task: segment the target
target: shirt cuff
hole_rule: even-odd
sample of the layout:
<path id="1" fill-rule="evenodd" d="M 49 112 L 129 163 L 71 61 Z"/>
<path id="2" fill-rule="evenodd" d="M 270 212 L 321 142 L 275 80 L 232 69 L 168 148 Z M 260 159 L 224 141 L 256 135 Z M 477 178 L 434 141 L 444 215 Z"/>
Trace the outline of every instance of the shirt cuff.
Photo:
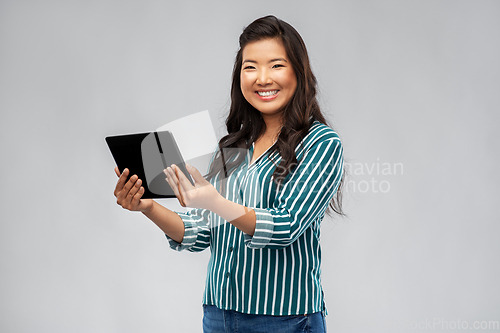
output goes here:
<path id="1" fill-rule="evenodd" d="M 177 213 L 181 218 L 184 224 L 184 234 L 182 242 L 180 243 L 174 240 L 167 235 L 165 235 L 168 241 L 171 248 L 177 251 L 180 251 L 191 248 L 196 243 L 198 231 L 198 228 L 192 216 L 187 214 L 181 213 Z"/>
<path id="2" fill-rule="evenodd" d="M 256 223 L 255 230 L 253 236 L 244 233 L 244 239 L 245 245 L 249 247 L 254 249 L 263 248 L 268 245 L 268 244 L 272 238 L 274 231 L 274 223 L 272 214 L 268 210 L 260 208 L 253 208 L 256 216 Z"/>

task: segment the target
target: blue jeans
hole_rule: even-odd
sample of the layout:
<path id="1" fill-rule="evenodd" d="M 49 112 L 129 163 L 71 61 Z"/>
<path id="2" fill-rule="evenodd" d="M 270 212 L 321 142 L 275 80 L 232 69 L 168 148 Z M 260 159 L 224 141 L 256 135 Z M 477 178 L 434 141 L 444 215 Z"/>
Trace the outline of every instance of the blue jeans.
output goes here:
<path id="1" fill-rule="evenodd" d="M 244 333 L 270 332 L 275 333 L 297 333 L 308 332 L 315 333 L 317 332 L 326 333 L 326 325 L 323 313 L 321 312 L 305 315 L 283 316 L 257 315 L 246 314 L 230 310 L 222 310 L 212 305 L 203 305 L 204 314 L 203 319 L 203 333 L 235 333 L 239 332 Z"/>

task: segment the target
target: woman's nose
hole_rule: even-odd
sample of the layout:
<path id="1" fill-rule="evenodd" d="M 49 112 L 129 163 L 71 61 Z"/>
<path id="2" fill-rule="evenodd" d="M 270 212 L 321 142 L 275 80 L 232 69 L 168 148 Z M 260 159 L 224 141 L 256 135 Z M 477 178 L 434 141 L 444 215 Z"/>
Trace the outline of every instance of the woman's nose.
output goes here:
<path id="1" fill-rule="evenodd" d="M 263 85 L 263 86 L 271 84 L 273 82 L 269 72 L 266 70 L 261 70 L 258 75 L 256 84 L 257 83 L 259 85 Z"/>

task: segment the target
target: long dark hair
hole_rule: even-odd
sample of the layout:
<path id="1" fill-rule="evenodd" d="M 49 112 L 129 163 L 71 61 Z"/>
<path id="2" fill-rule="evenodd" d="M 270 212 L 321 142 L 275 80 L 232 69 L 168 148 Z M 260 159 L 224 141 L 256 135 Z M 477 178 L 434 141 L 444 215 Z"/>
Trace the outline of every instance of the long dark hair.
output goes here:
<path id="1" fill-rule="evenodd" d="M 297 164 L 295 148 L 307 134 L 314 120 L 324 124 L 329 125 L 321 112 L 316 96 L 316 89 L 317 81 L 311 69 L 305 44 L 298 32 L 289 24 L 271 15 L 257 19 L 245 28 L 239 39 L 240 48 L 237 53 L 232 75 L 231 98 L 231 104 L 226 124 L 228 134 L 219 141 L 219 148 L 206 178 L 210 179 L 221 172 L 222 188 L 225 184 L 224 179 L 244 160 L 245 154 L 240 152 L 248 150 L 261 134 L 265 132 L 266 126 L 259 112 L 245 99 L 241 90 L 240 81 L 243 49 L 249 43 L 265 39 L 279 38 L 282 42 L 297 78 L 297 88 L 292 98 L 285 107 L 283 115 L 283 126 L 276 142 L 269 150 L 269 155 L 276 151 L 280 153 L 282 158 L 279 166 L 274 170 L 273 179 L 279 186 L 288 174 Z M 345 215 L 342 210 L 342 185 L 344 177 L 342 177 L 336 196 L 329 205 L 339 215 Z"/>

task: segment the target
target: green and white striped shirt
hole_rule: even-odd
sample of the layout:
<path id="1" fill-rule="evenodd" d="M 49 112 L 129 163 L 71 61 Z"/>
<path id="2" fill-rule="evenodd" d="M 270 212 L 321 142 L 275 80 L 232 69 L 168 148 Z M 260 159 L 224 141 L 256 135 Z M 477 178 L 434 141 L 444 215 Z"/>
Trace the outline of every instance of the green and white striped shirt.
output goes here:
<path id="1" fill-rule="evenodd" d="M 246 154 L 246 160 L 228 176 L 226 187 L 226 199 L 254 209 L 256 216 L 256 228 L 253 236 L 244 233 L 217 215 L 205 209 L 193 209 L 185 213 L 178 213 L 185 225 L 185 234 L 181 244 L 167 237 L 172 248 L 178 250 L 201 251 L 210 246 L 211 254 L 208 267 L 203 303 L 225 309 L 251 314 L 276 315 L 299 315 L 313 313 L 325 310 L 321 279 L 320 225 L 329 203 L 337 190 L 343 172 L 343 148 L 337 132 L 315 120 L 306 136 L 295 150 L 298 164 L 286 177 L 278 192 L 276 183 L 271 181 L 271 176 L 282 157 L 276 152 L 263 154 L 250 165 L 253 147 Z M 217 189 L 220 184 L 219 174 L 210 181 Z"/>

